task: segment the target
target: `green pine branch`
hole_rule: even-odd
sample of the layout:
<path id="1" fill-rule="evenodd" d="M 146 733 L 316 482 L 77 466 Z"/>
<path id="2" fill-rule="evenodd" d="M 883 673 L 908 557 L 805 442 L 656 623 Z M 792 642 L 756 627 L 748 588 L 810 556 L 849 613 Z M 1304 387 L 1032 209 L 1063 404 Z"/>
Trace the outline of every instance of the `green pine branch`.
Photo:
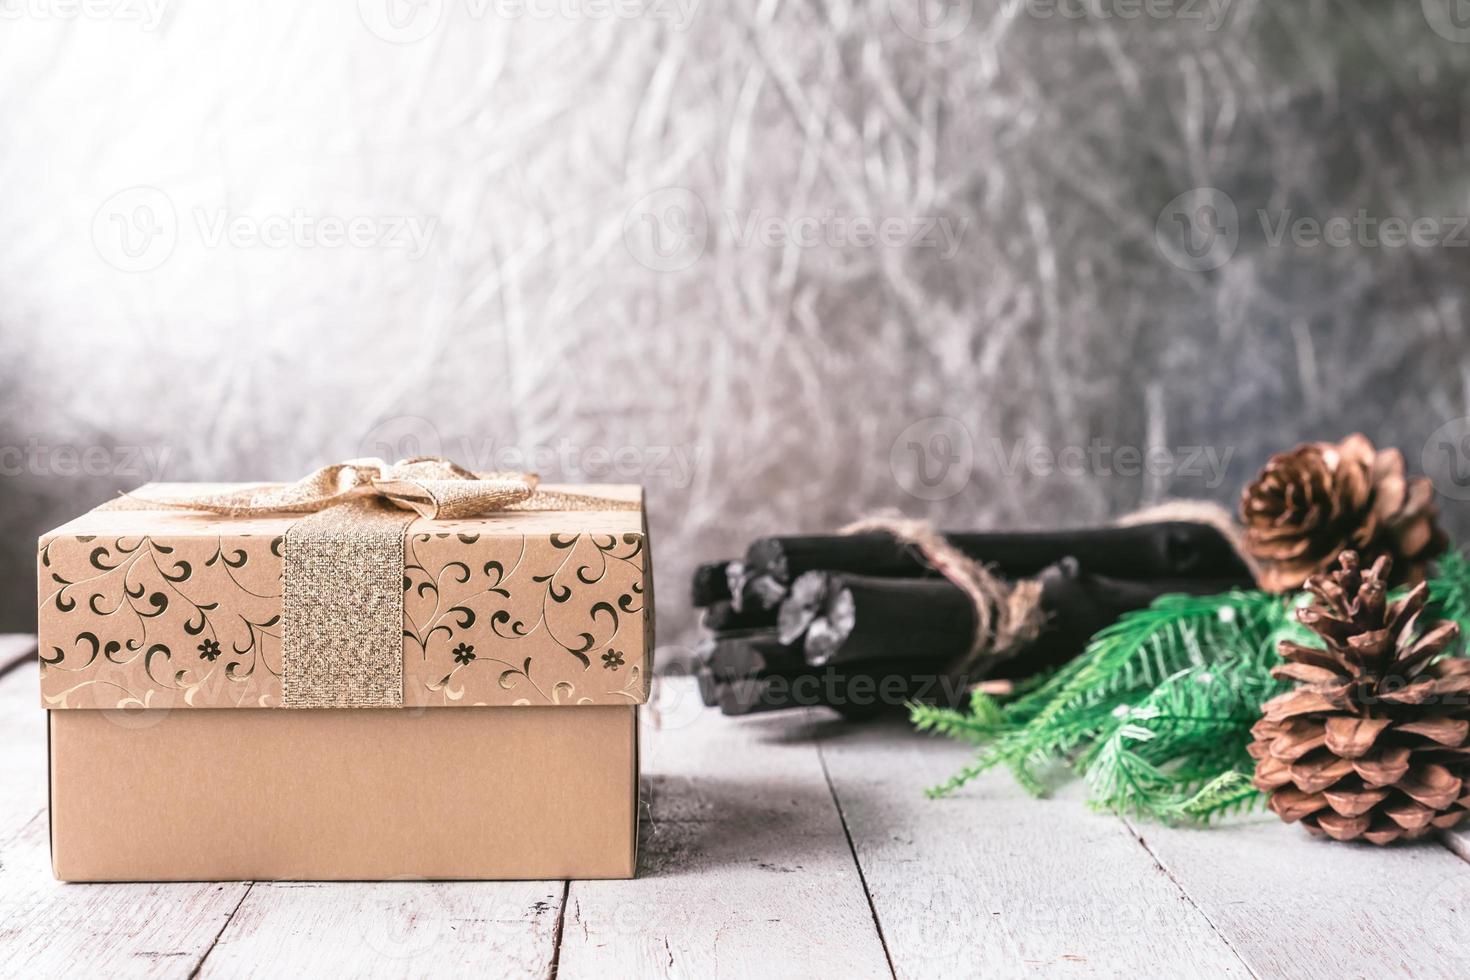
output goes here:
<path id="1" fill-rule="evenodd" d="M 1212 819 L 1246 811 L 1262 803 L 1265 796 L 1252 784 L 1250 767 L 1224 771 L 1206 783 L 1190 797 L 1163 808 L 1160 817 L 1165 822 L 1205 823 Z"/>
<path id="2" fill-rule="evenodd" d="M 1116 726 L 1077 757 L 1076 766 L 1088 783 L 1094 806 L 1168 821 L 1189 809 L 1180 809 L 1223 773 L 1249 770 L 1253 763 L 1245 749 L 1250 740 L 1249 729 L 1260 716 L 1259 704 L 1289 687 L 1268 675 L 1275 656 L 1267 642 L 1239 649 L 1215 663 L 1188 668 L 1168 678 L 1120 715 Z"/>
<path id="3" fill-rule="evenodd" d="M 929 793 L 934 797 L 954 792 L 993 767 L 1005 765 L 1029 792 L 1043 794 L 1042 770 L 1066 768 L 1085 779 L 1094 807 L 1167 821 L 1198 823 L 1256 806 L 1263 798 L 1250 782 L 1254 765 L 1246 750 L 1263 702 L 1288 687 L 1270 676 L 1282 638 L 1312 644 L 1316 637 L 1297 622 L 1294 612 L 1309 596 L 1282 597 L 1251 589 L 1210 596 L 1165 595 L 1148 608 L 1128 614 L 1094 636 L 1081 656 L 1003 702 L 976 691 L 967 711 L 911 704 L 912 719 L 919 729 L 977 745 L 977 758 Z M 1442 557 L 1429 584 L 1432 615 L 1458 620 L 1470 636 L 1470 559 L 1457 551 Z"/>
<path id="4" fill-rule="evenodd" d="M 1429 612 L 1434 617 L 1451 619 L 1459 623 L 1462 636 L 1470 637 L 1470 561 L 1463 552 L 1451 549 L 1437 560 L 1436 573 L 1429 581 Z"/>
<path id="5" fill-rule="evenodd" d="M 990 768 L 1003 765 L 1032 793 L 1043 793 L 1042 771 L 1067 766 L 1087 776 L 1096 806 L 1166 818 L 1199 812 L 1198 820 L 1218 809 L 1216 787 L 1209 796 L 1199 796 L 1217 776 L 1249 761 L 1238 733 L 1249 728 L 1260 702 L 1274 690 L 1267 653 L 1277 632 L 1290 624 L 1284 599 L 1258 591 L 1238 591 L 1216 596 L 1164 596 L 1147 609 L 1127 615 L 1095 636 L 1083 654 L 1031 690 L 1003 703 L 984 695 L 973 698 L 968 712 L 918 705 L 911 707 L 918 728 L 981 746 L 977 759 L 929 793 L 938 797 L 956 791 Z"/>

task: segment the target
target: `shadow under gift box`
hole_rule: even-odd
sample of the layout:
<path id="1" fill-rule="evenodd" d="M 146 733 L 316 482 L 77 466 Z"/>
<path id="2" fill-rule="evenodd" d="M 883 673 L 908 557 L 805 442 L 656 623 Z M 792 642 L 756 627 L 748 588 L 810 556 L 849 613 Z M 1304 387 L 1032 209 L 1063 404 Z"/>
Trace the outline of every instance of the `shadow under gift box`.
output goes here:
<path id="1" fill-rule="evenodd" d="M 63 880 L 631 878 L 636 868 L 638 772 L 637 709 L 647 700 L 653 642 L 651 571 L 640 488 L 627 486 L 546 487 L 632 502 L 630 510 L 505 511 L 467 520 L 411 519 L 404 536 L 403 707 L 291 708 L 282 707 L 282 558 L 295 514 L 237 519 L 190 511 L 107 504 L 42 537 L 39 547 L 39 626 L 42 702 L 48 710 L 53 871 Z M 220 489 L 220 485 L 155 486 L 142 491 L 149 496 Z"/>

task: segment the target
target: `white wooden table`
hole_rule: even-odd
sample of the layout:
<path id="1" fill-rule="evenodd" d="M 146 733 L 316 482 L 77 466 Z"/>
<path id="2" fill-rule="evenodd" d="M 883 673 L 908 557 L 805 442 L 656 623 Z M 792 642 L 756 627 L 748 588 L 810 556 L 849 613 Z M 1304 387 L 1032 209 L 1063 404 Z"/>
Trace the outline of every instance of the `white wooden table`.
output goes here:
<path id="1" fill-rule="evenodd" d="M 1264 814 L 1208 831 L 1172 829 L 1091 813 L 1074 787 L 1038 803 L 996 773 L 951 800 L 929 801 L 921 793 L 965 761 L 965 748 L 911 733 L 900 723 L 850 727 L 820 711 L 729 720 L 701 707 L 690 684 L 666 682 L 646 713 L 643 839 L 639 878 L 633 881 L 497 883 L 242 883 L 85 885 L 55 883 L 48 864 L 43 722 L 28 639 L 1 636 L 0 721 L 0 976 L 21 977 L 146 975 L 163 977 L 475 975 L 549 977 L 1130 977 L 1467 977 L 1470 968 L 1470 836 L 1389 850 L 1318 842 Z"/>

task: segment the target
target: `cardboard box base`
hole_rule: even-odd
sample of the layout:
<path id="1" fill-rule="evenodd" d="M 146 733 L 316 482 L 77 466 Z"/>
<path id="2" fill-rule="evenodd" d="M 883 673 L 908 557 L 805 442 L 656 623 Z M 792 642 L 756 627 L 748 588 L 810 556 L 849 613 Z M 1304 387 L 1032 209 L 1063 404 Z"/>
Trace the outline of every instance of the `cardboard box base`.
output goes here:
<path id="1" fill-rule="evenodd" d="M 404 710 L 198 709 L 167 711 L 50 710 L 51 833 L 54 874 L 70 881 L 484 879 L 625 878 L 636 872 L 637 778 L 637 707 L 583 706 Z"/>

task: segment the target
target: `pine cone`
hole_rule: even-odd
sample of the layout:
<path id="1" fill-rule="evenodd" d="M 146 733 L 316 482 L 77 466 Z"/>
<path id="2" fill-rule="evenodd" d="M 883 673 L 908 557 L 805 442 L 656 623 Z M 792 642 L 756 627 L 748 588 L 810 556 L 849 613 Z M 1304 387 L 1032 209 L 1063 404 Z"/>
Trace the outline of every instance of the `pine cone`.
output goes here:
<path id="1" fill-rule="evenodd" d="M 1279 650 L 1287 662 L 1271 670 L 1274 677 L 1302 682 L 1296 689 L 1265 702 L 1248 751 L 1257 762 L 1253 784 L 1269 794 L 1269 807 L 1288 823 L 1299 819 L 1314 835 L 1384 844 L 1458 824 L 1470 802 L 1470 659 L 1435 659 L 1459 638 L 1459 624 L 1444 619 L 1421 631 L 1417 623 L 1429 589 L 1422 583 L 1397 602 L 1387 602 L 1388 557 L 1381 557 L 1365 573 L 1351 550 L 1339 557 L 1340 570 L 1307 580 L 1316 601 L 1298 611 L 1298 619 L 1325 641 L 1325 650 L 1282 641 Z"/>
<path id="2" fill-rule="evenodd" d="M 1397 574 L 1391 585 L 1424 581 L 1427 562 L 1445 549 L 1448 539 L 1438 525 L 1432 485 L 1426 477 L 1406 479 L 1403 455 L 1396 449 L 1377 451 L 1366 437 L 1356 433 L 1339 444 L 1313 442 L 1273 456 L 1259 476 L 1242 494 L 1241 513 L 1246 529 L 1246 548 L 1261 564 L 1261 587 L 1271 592 L 1286 592 L 1300 587 L 1309 575 L 1327 570 L 1344 549 L 1356 549 L 1368 563 L 1385 554 L 1393 559 Z"/>

